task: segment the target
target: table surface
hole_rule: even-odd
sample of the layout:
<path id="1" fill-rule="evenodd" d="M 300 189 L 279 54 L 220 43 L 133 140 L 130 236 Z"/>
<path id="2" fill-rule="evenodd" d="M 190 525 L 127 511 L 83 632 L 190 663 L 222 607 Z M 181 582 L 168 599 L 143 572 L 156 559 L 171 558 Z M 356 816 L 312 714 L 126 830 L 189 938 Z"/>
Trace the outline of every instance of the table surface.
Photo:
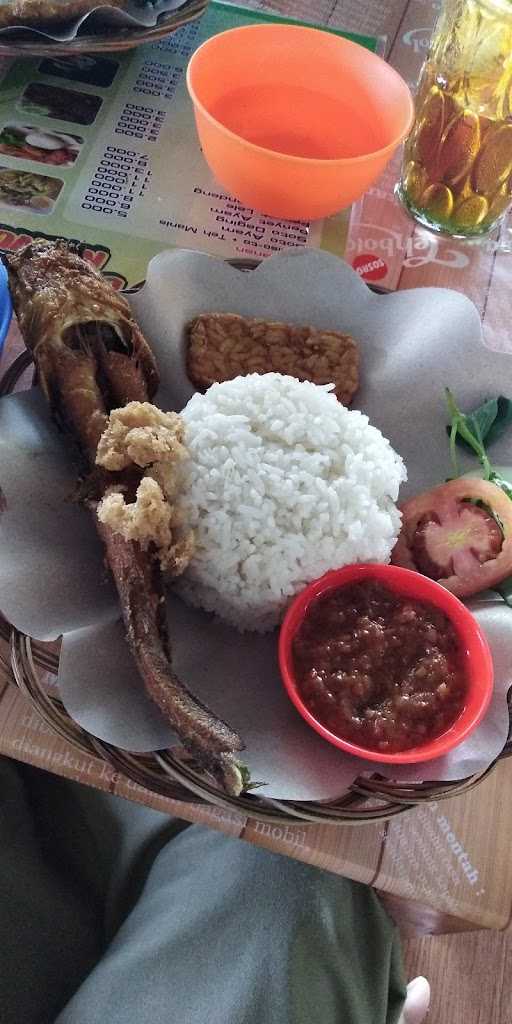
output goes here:
<path id="1" fill-rule="evenodd" d="M 438 802 L 432 800 L 384 825 L 302 826 L 263 824 L 217 808 L 173 801 L 154 794 L 114 772 L 110 766 L 80 753 L 52 732 L 16 690 L 5 666 L 9 653 L 0 641 L 0 753 L 194 821 L 372 885 L 391 894 L 424 904 L 475 927 L 505 928 L 512 918 L 512 873 L 508 824 L 512 810 L 512 764 L 504 762 L 478 786 L 461 797 Z M 349 263 L 364 255 L 379 259 L 382 287 L 391 290 L 429 285 L 446 286 L 462 291 L 474 301 L 482 317 L 485 344 L 491 351 L 512 351 L 508 328 L 510 302 L 508 294 L 512 272 L 512 255 L 507 250 L 507 230 L 503 228 L 500 237 L 475 245 L 436 237 L 413 224 L 398 206 L 392 194 L 399 166 L 397 157 L 382 178 L 353 209 L 345 254 Z M 255 0 L 246 5 L 258 10 L 273 9 L 279 13 L 349 30 L 386 37 L 386 56 L 414 88 L 440 3 L 427 0 L 275 0 L 271 3 Z M 21 349 L 19 334 L 13 325 L 0 361 L 0 377 Z"/>

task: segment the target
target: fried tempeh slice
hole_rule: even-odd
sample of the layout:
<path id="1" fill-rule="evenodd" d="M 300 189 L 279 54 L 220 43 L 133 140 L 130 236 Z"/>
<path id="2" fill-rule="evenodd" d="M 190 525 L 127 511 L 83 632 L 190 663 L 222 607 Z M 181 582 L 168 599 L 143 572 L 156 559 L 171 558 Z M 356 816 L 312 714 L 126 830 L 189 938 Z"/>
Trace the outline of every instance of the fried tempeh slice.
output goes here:
<path id="1" fill-rule="evenodd" d="M 76 445 L 90 478 L 84 489 L 116 585 L 129 644 L 150 698 L 156 701 L 194 760 L 218 779 L 228 792 L 239 794 L 248 776 L 245 768 L 237 763 L 234 754 L 243 748 L 242 739 L 195 698 L 173 672 L 166 618 L 162 572 L 154 544 L 145 550 L 136 542 L 127 540 L 99 521 L 96 512 L 98 503 L 111 486 L 121 486 L 129 499 L 133 499 L 143 471 L 134 465 L 120 473 L 95 469 L 97 448 L 112 409 L 133 402 L 146 402 L 154 397 L 159 380 L 156 363 L 124 297 L 115 292 L 104 277 L 78 255 L 68 243 L 36 241 L 6 259 L 14 307 L 27 348 L 32 352 L 41 385 L 56 420 Z"/>
<path id="2" fill-rule="evenodd" d="M 319 384 L 334 383 L 336 396 L 342 404 L 349 405 L 359 385 L 359 351 L 356 342 L 348 335 L 341 332 L 257 319 L 250 319 L 229 313 L 207 313 L 196 317 L 187 327 L 187 374 L 198 391 L 204 392 L 214 383 L 253 373 L 277 372 Z"/>

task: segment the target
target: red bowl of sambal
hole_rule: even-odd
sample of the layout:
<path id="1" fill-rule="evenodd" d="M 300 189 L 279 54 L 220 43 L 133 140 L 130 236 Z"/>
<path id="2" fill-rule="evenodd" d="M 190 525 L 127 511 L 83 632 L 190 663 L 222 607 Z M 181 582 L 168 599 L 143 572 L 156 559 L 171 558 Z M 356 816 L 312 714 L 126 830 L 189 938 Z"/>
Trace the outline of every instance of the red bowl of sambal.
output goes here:
<path id="1" fill-rule="evenodd" d="M 368 760 L 398 764 L 422 762 L 442 756 L 466 739 L 482 720 L 491 700 L 494 677 L 490 647 L 475 618 L 460 600 L 436 582 L 416 572 L 392 565 L 358 564 L 334 570 L 312 583 L 292 601 L 282 624 L 279 641 L 279 666 L 289 698 L 305 720 L 326 740 L 346 752 Z"/>

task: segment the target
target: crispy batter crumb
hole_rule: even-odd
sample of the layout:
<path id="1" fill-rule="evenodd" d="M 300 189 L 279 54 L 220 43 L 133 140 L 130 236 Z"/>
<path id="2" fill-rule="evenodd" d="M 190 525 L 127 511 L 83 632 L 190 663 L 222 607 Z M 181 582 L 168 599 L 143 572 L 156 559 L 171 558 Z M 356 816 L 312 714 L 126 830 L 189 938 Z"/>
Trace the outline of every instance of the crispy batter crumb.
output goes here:
<path id="1" fill-rule="evenodd" d="M 176 413 L 166 413 L 149 403 L 132 402 L 126 406 L 111 412 L 107 426 L 99 442 L 96 463 L 111 471 L 120 471 L 134 464 L 145 469 L 133 502 L 126 501 L 122 485 L 110 487 L 98 505 L 97 514 L 100 521 L 128 540 L 138 542 L 144 550 L 154 543 L 163 570 L 174 577 L 185 571 L 194 553 L 194 533 L 186 528 L 174 504 L 174 500 L 180 489 L 179 464 L 189 457 L 184 442 L 184 423 Z"/>
<path id="2" fill-rule="evenodd" d="M 97 514 L 100 521 L 128 540 L 138 542 L 144 550 L 152 543 L 157 547 L 162 569 L 174 576 L 184 572 L 194 552 L 194 537 L 191 531 L 185 532 L 182 536 L 174 537 L 173 509 L 159 485 L 153 478 L 144 476 L 139 485 L 134 502 L 126 502 L 123 493 L 112 487 L 98 505 Z"/>
<path id="3" fill-rule="evenodd" d="M 178 414 L 172 412 L 166 413 L 147 402 L 130 402 L 125 407 L 111 411 L 108 424 L 98 444 L 96 463 L 111 471 L 119 471 L 132 464 L 145 468 L 155 462 L 177 462 L 183 460 L 187 454 L 183 444 L 184 430 L 183 422 Z"/>
<path id="4" fill-rule="evenodd" d="M 109 490 L 98 506 L 98 517 L 101 522 L 107 525 L 115 532 L 121 533 L 126 540 L 138 541 L 144 549 L 152 541 L 160 548 L 167 548 L 171 542 L 171 522 L 172 510 L 157 482 L 144 476 L 139 485 L 134 503 L 126 502 L 123 493 L 114 489 Z"/>

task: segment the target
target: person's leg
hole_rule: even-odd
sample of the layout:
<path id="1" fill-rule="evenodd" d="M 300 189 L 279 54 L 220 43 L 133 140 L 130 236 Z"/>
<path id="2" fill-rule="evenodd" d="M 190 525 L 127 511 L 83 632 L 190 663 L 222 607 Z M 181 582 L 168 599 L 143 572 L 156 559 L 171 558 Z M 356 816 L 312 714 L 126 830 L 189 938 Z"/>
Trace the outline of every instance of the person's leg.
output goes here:
<path id="1" fill-rule="evenodd" d="M 34 806 L 33 796 L 18 765 L 0 758 L 0 1020 L 5 1024 L 49 1024 L 95 963 L 101 948 L 100 928 L 95 905 L 67 871 L 55 870 L 50 857 L 46 856 L 37 825 L 37 810 Z"/>
<path id="2" fill-rule="evenodd" d="M 363 886 L 194 826 L 161 848 L 151 867 L 140 896 L 102 958 L 59 1017 L 57 1024 L 166 1024 L 171 1020 L 195 1024 L 321 1024 L 397 1024 L 405 992 L 399 945 L 395 929 L 371 890 Z"/>
<path id="3" fill-rule="evenodd" d="M 123 917 L 136 898 L 145 863 L 152 861 L 154 851 L 185 825 L 165 815 L 67 781 L 0 756 L 0 1024 L 51 1024 L 101 955 Z"/>
<path id="4" fill-rule="evenodd" d="M 161 847 L 169 843 L 182 830 L 189 827 L 189 823 L 124 799 L 24 766 L 22 770 L 37 810 L 37 825 L 40 841 L 44 840 L 46 857 L 50 859 L 57 874 L 63 875 L 67 870 L 98 908 L 103 947 L 108 943 L 135 902 L 152 863 Z"/>
<path id="5" fill-rule="evenodd" d="M 42 773 L 0 761 L 0 1003 L 2 1024 L 52 1024 L 60 1007 L 75 992 L 55 1024 L 158 1024 L 178 1019 L 190 1024 L 312 1024 L 396 1024 L 404 992 L 399 949 L 393 926 L 370 889 L 194 826 L 179 834 L 185 823 Z"/>

